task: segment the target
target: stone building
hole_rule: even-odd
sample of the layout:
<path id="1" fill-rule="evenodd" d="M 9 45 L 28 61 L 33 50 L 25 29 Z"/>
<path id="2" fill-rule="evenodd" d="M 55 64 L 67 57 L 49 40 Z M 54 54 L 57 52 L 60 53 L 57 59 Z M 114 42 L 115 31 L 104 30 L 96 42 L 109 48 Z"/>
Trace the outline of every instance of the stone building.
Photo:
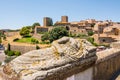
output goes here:
<path id="1" fill-rule="evenodd" d="M 43 20 L 43 26 L 51 26 L 53 23 L 51 18 L 49 17 L 44 17 Z"/>
<path id="2" fill-rule="evenodd" d="M 104 28 L 108 27 L 108 23 L 99 22 L 95 24 L 94 29 L 95 33 L 101 33 L 99 34 L 103 33 Z"/>
<path id="3" fill-rule="evenodd" d="M 107 34 L 103 34 L 97 35 L 99 34 L 94 34 L 93 38 L 94 36 L 94 42 L 98 44 L 111 44 L 109 43 L 117 41 L 116 38 L 118 37 L 114 36 L 109 36 L 111 35 L 108 36 Z"/>
<path id="4" fill-rule="evenodd" d="M 53 28 L 52 24 L 53 25 L 52 19 L 48 17 L 44 17 L 43 20 L 43 26 L 36 26 L 34 30 L 34 34 L 42 33 L 43 32 L 47 32 Z"/>
<path id="5" fill-rule="evenodd" d="M 82 34 L 80 33 L 84 34 L 87 34 L 86 30 L 84 26 L 80 26 L 79 23 L 80 22 L 72 22 L 70 23 L 70 27 L 69 31 L 72 33 L 77 34 Z"/>
<path id="6" fill-rule="evenodd" d="M 61 22 L 68 22 L 68 16 L 61 16 Z"/>
<path id="7" fill-rule="evenodd" d="M 36 26 L 34 30 L 34 34 L 43 33 L 43 32 L 47 32 L 53 29 L 55 27 L 51 26 L 47 27 L 41 26 Z"/>
<path id="8" fill-rule="evenodd" d="M 92 24 L 87 21 L 81 21 L 79 22 L 71 22 L 70 25 L 70 32 L 77 34 L 86 34 L 90 31 L 93 31 L 93 27 L 90 25 Z"/>
<path id="9" fill-rule="evenodd" d="M 109 43 L 110 44 L 111 42 L 114 42 L 120 40 L 120 25 L 119 24 L 112 24 L 112 27 L 111 24 L 110 25 L 108 24 L 108 26 L 98 26 L 97 29 L 95 30 L 95 28 L 94 29 L 96 32 L 93 37 L 94 37 L 95 42 L 99 44 L 106 44 L 106 43 Z M 96 27 L 96 26 L 95 27 Z"/>
<path id="10" fill-rule="evenodd" d="M 68 16 L 61 16 L 61 21 L 57 21 L 54 25 L 57 26 L 70 26 L 70 22 L 68 22 Z"/>
<path id="11" fill-rule="evenodd" d="M 48 32 L 48 27 L 46 27 L 36 26 L 34 30 L 34 34 L 36 34 L 42 32 Z"/>
<path id="12" fill-rule="evenodd" d="M 105 28 L 103 32 L 104 34 L 111 35 L 117 35 L 115 36 L 120 35 L 120 27 L 115 26 L 111 26 L 106 28 Z"/>
<path id="13" fill-rule="evenodd" d="M 92 24 L 95 24 L 96 21 L 93 19 L 85 20 L 78 22 L 68 22 L 68 16 L 61 16 L 61 21 L 57 21 L 54 25 L 55 26 L 62 26 L 66 28 L 68 31 L 69 29 L 69 32 L 76 34 L 86 34 L 90 31 L 94 31 L 93 30 Z M 55 27 L 50 26 L 49 22 L 50 24 L 52 21 L 52 19 L 48 17 L 44 17 L 43 22 L 44 23 L 43 27 L 39 27 L 41 26 L 35 28 L 35 33 L 42 32 L 46 32 L 54 28 Z"/>
<path id="14" fill-rule="evenodd" d="M 88 19 L 86 20 L 87 22 L 92 24 L 98 22 L 94 19 Z"/>
<path id="15" fill-rule="evenodd" d="M 113 26 L 113 22 L 107 20 L 105 21 L 98 21 L 95 25 L 93 31 L 94 29 L 95 33 L 99 33 L 102 34 L 104 29 L 107 27 L 112 26 Z"/>

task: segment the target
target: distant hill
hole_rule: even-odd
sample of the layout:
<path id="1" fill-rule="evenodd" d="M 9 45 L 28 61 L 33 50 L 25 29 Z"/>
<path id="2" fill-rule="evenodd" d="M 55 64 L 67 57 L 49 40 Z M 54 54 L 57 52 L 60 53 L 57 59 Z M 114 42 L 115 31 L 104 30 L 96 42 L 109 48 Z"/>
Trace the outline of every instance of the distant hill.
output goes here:
<path id="1" fill-rule="evenodd" d="M 20 31 L 20 29 L 15 30 L 9 29 L 0 29 L 6 32 L 9 32 Z"/>

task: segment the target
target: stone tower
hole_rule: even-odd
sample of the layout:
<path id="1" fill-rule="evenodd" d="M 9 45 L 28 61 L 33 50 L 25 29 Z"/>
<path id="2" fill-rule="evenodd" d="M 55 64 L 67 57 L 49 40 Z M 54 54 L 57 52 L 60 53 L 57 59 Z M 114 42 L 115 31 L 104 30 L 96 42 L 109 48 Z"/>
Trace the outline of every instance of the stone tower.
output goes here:
<path id="1" fill-rule="evenodd" d="M 68 22 L 68 16 L 62 16 L 61 18 L 61 22 Z"/>
<path id="2" fill-rule="evenodd" d="M 43 26 L 51 26 L 52 24 L 52 19 L 48 17 L 44 17 L 43 20 Z"/>

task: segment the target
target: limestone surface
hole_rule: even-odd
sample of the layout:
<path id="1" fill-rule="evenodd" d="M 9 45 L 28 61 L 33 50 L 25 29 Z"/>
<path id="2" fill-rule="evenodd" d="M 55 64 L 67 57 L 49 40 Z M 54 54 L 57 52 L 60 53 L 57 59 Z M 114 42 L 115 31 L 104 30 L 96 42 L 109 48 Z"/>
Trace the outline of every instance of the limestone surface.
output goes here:
<path id="1" fill-rule="evenodd" d="M 77 65 L 78 67 L 81 63 L 82 65 L 82 60 L 84 60 L 92 57 L 96 55 L 96 48 L 93 46 L 86 40 L 76 39 L 68 37 L 64 37 L 60 39 L 55 41 L 51 44 L 51 47 L 43 49 L 38 50 L 34 50 L 24 54 L 16 58 L 9 63 L 7 64 L 3 67 L 3 71 L 1 72 L 2 76 L 2 80 L 47 80 L 48 75 L 49 76 L 52 76 L 53 74 L 59 72 L 57 71 L 61 71 L 61 69 L 65 71 L 73 68 Z M 73 64 L 76 63 L 78 64 Z"/>

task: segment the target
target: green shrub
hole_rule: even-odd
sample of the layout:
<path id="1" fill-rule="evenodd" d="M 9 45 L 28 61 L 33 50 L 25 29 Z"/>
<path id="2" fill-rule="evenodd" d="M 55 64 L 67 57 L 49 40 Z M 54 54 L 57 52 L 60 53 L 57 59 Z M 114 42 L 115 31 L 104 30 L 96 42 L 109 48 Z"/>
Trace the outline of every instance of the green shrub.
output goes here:
<path id="1" fill-rule="evenodd" d="M 40 44 L 50 44 L 50 42 L 48 41 L 44 41 L 40 42 Z"/>
<path id="2" fill-rule="evenodd" d="M 49 40 L 49 37 L 50 35 L 47 31 L 45 34 L 41 36 L 41 39 L 42 41 Z"/>
<path id="3" fill-rule="evenodd" d="M 21 52 L 19 51 L 13 51 L 5 50 L 4 53 L 9 56 L 17 56 L 21 55 Z"/>
<path id="4" fill-rule="evenodd" d="M 7 55 L 9 50 L 6 50 L 3 52 Z"/>
<path id="5" fill-rule="evenodd" d="M 91 43 L 93 44 L 94 42 L 94 38 L 89 37 L 87 40 Z"/>
<path id="6" fill-rule="evenodd" d="M 19 38 L 16 38 L 12 41 L 14 42 L 19 40 Z"/>
<path id="7" fill-rule="evenodd" d="M 0 35 L 0 45 L 2 42 L 2 37 Z"/>
<path id="8" fill-rule="evenodd" d="M 88 36 L 92 36 L 94 33 L 93 31 L 88 31 Z"/>
<path id="9" fill-rule="evenodd" d="M 31 30 L 31 26 L 24 26 L 26 27 L 22 27 L 22 29 L 20 31 L 20 35 L 24 37 L 26 37 L 30 35 Z"/>
<path id="10" fill-rule="evenodd" d="M 6 36 L 4 34 L 3 39 L 4 40 L 6 40 Z"/>
<path id="11" fill-rule="evenodd" d="M 22 37 L 24 38 L 30 38 L 32 36 L 28 34 L 24 36 Z"/>
<path id="12" fill-rule="evenodd" d="M 49 40 L 50 42 L 54 42 L 53 41 L 63 37 L 64 36 L 69 36 L 69 34 L 67 33 L 69 33 L 66 29 L 65 27 L 56 27 L 54 28 L 49 32 L 45 34 L 41 37 L 42 39 L 41 38 L 42 41 Z"/>
<path id="13" fill-rule="evenodd" d="M 77 37 L 89 37 L 85 34 L 78 34 Z"/>
<path id="14" fill-rule="evenodd" d="M 10 56 L 14 56 L 14 51 L 8 51 L 7 55 Z"/>
<path id="15" fill-rule="evenodd" d="M 70 32 L 69 35 L 69 37 L 76 37 L 77 35 Z"/>
<path id="16" fill-rule="evenodd" d="M 4 62 L 7 63 L 8 63 L 15 58 L 17 57 L 15 57 L 9 56 L 5 58 Z"/>
<path id="17" fill-rule="evenodd" d="M 100 46 L 96 43 L 93 43 L 94 46 Z"/>
<path id="18" fill-rule="evenodd" d="M 14 55 L 17 56 L 21 55 L 21 52 L 19 51 L 14 51 Z"/>
<path id="19" fill-rule="evenodd" d="M 40 42 L 36 39 L 32 38 L 31 41 L 33 44 L 38 44 Z"/>
<path id="20" fill-rule="evenodd" d="M 36 44 L 36 49 L 40 49 L 41 48 L 37 45 Z"/>
<path id="21" fill-rule="evenodd" d="M 32 37 L 31 42 L 35 42 L 35 39 L 33 38 Z"/>

